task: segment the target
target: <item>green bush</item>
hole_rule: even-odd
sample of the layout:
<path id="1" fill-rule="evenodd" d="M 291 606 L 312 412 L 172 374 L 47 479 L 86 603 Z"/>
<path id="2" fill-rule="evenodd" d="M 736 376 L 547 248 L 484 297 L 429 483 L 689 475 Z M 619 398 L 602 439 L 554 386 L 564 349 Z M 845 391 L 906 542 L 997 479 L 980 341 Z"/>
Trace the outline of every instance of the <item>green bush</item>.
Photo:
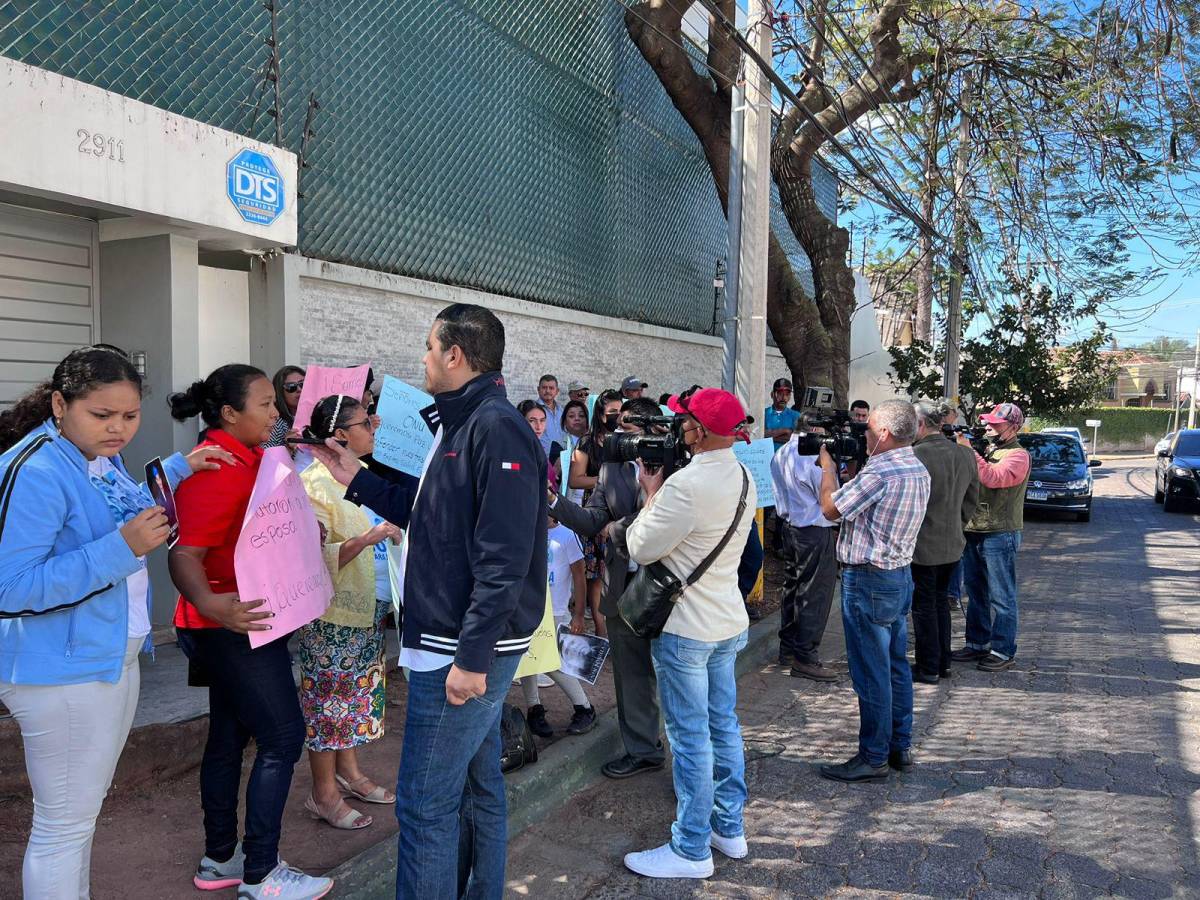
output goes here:
<path id="1" fill-rule="evenodd" d="M 1028 430 L 1036 431 L 1048 427 L 1076 427 L 1090 440 L 1092 430 L 1085 425 L 1086 419 L 1098 419 L 1102 421 L 1098 436 L 1099 449 L 1138 449 L 1146 446 L 1148 437 L 1150 446 L 1170 430 L 1173 414 L 1172 410 L 1128 407 L 1080 409 L 1059 417 L 1030 417 L 1027 423 Z M 1186 425 L 1186 414 L 1181 420 Z"/>

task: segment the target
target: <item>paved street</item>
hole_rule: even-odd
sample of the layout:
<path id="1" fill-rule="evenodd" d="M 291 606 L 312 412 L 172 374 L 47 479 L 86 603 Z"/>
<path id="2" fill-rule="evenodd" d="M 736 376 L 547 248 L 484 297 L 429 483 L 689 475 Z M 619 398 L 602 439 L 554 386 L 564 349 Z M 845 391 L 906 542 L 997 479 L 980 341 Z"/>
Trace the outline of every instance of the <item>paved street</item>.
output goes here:
<path id="1" fill-rule="evenodd" d="M 917 685 L 915 746 L 919 767 L 882 785 L 846 786 L 819 779 L 814 764 L 846 758 L 854 749 L 856 706 L 848 681 L 827 688 L 790 678 L 771 665 L 742 679 L 740 709 L 750 757 L 747 822 L 751 856 L 737 863 L 717 856 L 715 876 L 707 882 L 654 881 L 633 876 L 621 866 L 621 854 L 665 841 L 674 803 L 668 773 L 603 783 L 573 798 L 568 807 L 513 840 L 509 869 L 512 896 L 579 898 L 724 896 L 729 897 L 1200 897 L 1200 591 L 1200 516 L 1166 514 L 1152 502 L 1152 459 L 1119 459 L 1096 472 L 1096 510 L 1090 524 L 1041 518 L 1028 523 L 1020 556 L 1021 632 L 1016 669 L 992 677 L 966 667 L 938 686 Z M 843 655 L 839 633 L 831 628 L 829 654 Z"/>

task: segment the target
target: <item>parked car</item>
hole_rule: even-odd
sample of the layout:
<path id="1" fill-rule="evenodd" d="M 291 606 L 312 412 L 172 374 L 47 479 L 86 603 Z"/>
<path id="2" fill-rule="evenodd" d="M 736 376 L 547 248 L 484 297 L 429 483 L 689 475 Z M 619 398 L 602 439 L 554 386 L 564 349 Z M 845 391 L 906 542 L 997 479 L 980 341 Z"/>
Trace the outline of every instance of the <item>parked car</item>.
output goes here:
<path id="1" fill-rule="evenodd" d="M 1156 443 L 1154 450 L 1156 456 L 1166 451 L 1170 446 L 1172 440 L 1177 432 L 1172 431 L 1167 433 L 1163 438 Z"/>
<path id="2" fill-rule="evenodd" d="M 1185 503 L 1200 499 L 1200 433 L 1200 429 L 1184 429 L 1175 433 L 1169 446 L 1157 453 L 1154 500 L 1163 503 L 1165 512 L 1179 512 Z"/>
<path id="3" fill-rule="evenodd" d="M 1075 427 L 1052 427 L 1042 429 L 1040 433 L 1045 434 L 1059 434 L 1072 436 L 1077 439 L 1086 452 L 1088 447 L 1088 440 L 1083 435 L 1079 429 Z"/>
<path id="4" fill-rule="evenodd" d="M 1031 470 L 1025 496 L 1025 508 L 1069 512 L 1074 513 L 1080 522 L 1090 521 L 1092 500 L 1093 480 L 1089 470 L 1100 465 L 1100 461 L 1095 459 L 1089 461 L 1079 440 L 1068 434 L 1039 432 L 1018 434 L 1018 441 L 1031 455 Z"/>

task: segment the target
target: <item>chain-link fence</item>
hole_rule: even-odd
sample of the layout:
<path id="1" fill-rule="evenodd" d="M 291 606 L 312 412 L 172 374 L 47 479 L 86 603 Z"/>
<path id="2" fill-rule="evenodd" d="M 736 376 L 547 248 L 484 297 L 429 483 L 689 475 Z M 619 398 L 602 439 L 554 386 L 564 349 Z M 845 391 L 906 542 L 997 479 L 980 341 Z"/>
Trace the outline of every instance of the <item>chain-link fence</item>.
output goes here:
<path id="1" fill-rule="evenodd" d="M 626 34 L 617 0 L 515 3 L 510 0 L 276 0 L 276 46 L 282 77 L 279 110 L 261 72 L 270 52 L 271 14 L 259 0 L 89 0 L 0 0 L 0 53 L 223 128 L 273 142 L 277 110 L 285 145 L 299 151 L 310 93 L 320 104 L 304 154 L 299 249 L 308 256 L 475 288 L 564 307 L 705 333 L 713 325 L 713 270 L 727 254 L 727 228 L 700 146 Z M 809 280 L 807 262 L 776 208 L 772 220 L 802 278 Z M 836 182 L 821 170 L 818 185 L 823 208 L 835 215 Z"/>

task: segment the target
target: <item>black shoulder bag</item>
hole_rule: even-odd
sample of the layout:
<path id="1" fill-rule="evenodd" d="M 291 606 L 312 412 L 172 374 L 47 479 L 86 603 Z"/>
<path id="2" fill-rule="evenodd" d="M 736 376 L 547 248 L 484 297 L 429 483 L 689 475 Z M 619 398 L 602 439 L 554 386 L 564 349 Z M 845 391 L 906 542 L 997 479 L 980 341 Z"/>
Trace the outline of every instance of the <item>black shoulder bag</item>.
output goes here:
<path id="1" fill-rule="evenodd" d="M 618 602 L 618 607 L 621 617 L 635 634 L 643 638 L 652 639 L 658 637 L 685 589 L 696 583 L 725 548 L 732 537 L 745 511 L 749 481 L 746 470 L 742 467 L 743 485 L 734 519 L 720 542 L 697 567 L 684 583 L 660 561 L 641 566 L 629 582 Z"/>

